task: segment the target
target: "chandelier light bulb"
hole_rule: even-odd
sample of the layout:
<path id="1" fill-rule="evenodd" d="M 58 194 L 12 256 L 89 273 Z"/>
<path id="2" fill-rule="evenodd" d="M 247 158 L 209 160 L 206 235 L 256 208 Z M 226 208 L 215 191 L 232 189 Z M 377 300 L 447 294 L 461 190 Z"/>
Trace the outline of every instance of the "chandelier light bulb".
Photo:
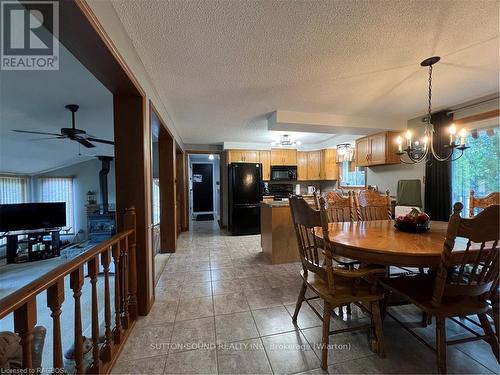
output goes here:
<path id="1" fill-rule="evenodd" d="M 299 141 L 296 141 L 297 146 L 298 145 L 302 145 L 302 142 L 298 140 Z"/>
<path id="2" fill-rule="evenodd" d="M 402 144 L 403 140 L 401 136 L 399 136 L 396 138 L 396 142 L 398 146 L 398 152 L 402 153 Z"/>
<path id="3" fill-rule="evenodd" d="M 455 135 L 457 130 L 455 125 L 456 124 L 452 123 L 449 128 L 449 134 L 451 135 Z"/>
<path id="4" fill-rule="evenodd" d="M 465 140 L 467 133 L 466 129 L 464 128 L 463 128 L 459 131 L 460 141 L 460 145 L 463 146 L 465 145 Z"/>

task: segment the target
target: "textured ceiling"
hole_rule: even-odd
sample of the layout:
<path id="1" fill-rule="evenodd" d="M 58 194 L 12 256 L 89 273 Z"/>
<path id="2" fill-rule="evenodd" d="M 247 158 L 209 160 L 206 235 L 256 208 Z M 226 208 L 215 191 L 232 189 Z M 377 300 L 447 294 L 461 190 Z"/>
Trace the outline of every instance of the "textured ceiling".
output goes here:
<path id="1" fill-rule="evenodd" d="M 161 97 L 171 110 L 170 114 L 185 143 L 258 142 L 268 138 L 266 116 L 270 111 L 283 110 L 370 117 L 399 122 L 426 112 L 427 71 L 419 66 L 420 60 L 438 54 L 443 60 L 435 67 L 434 102 L 436 108 L 442 108 L 498 91 L 499 42 L 498 37 L 499 1 L 374 1 L 186 1 L 157 1 L 113 0 L 113 4 Z"/>
<path id="2" fill-rule="evenodd" d="M 62 127 L 71 127 L 71 113 L 63 107 L 68 104 L 79 104 L 80 108 L 76 114 L 76 127 L 85 130 L 90 134 L 98 138 L 113 140 L 112 94 L 62 46 L 60 46 L 60 69 L 56 71 L 0 71 L 0 173 L 5 172 L 32 174 L 83 161 L 97 155 L 114 155 L 112 146 L 96 143 L 97 147 L 89 149 L 83 146 L 79 148 L 78 143 L 64 139 L 44 139 L 48 136 L 41 135 L 14 133 L 12 129 L 30 130 L 44 132 L 58 133 Z"/>

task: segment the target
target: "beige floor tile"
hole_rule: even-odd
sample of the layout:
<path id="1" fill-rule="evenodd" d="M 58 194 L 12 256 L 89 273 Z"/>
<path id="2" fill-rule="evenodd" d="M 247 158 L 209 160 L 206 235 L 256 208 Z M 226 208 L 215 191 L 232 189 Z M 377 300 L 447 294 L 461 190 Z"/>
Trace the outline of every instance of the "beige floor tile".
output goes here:
<path id="1" fill-rule="evenodd" d="M 143 317 L 139 317 L 137 323 L 136 321 L 136 326 L 141 327 L 147 327 L 152 325 L 156 325 L 164 323 L 174 323 L 179 301 L 174 301 L 164 302 L 156 301 L 152 307 L 149 314 Z"/>
<path id="2" fill-rule="evenodd" d="M 146 327 L 136 326 L 131 333 L 127 341 L 121 354 L 121 357 L 131 360 L 162 355 L 167 354 L 168 350 L 168 345 L 172 332 L 173 324 L 169 323 L 165 323 L 161 325 L 149 326 Z"/>
<path id="3" fill-rule="evenodd" d="M 268 282 L 263 276 L 259 275 L 260 276 L 256 276 L 240 278 L 241 286 L 242 284 L 242 289 L 246 291 L 249 290 L 269 289 L 272 287 L 271 286 Z"/>
<path id="4" fill-rule="evenodd" d="M 299 312 L 297 319 L 297 324 L 300 329 L 302 329 L 320 326 L 322 325 L 322 322 L 307 303 L 303 303 Z M 290 315 L 293 316 L 296 306 L 295 304 L 291 304 L 285 306 Z"/>
<path id="5" fill-rule="evenodd" d="M 212 294 L 211 281 L 206 281 L 201 283 L 195 283 L 187 284 L 187 283 L 183 286 L 182 291 L 181 299 L 187 299 L 201 297 L 211 296 Z"/>
<path id="6" fill-rule="evenodd" d="M 160 356 L 149 358 L 138 359 L 129 361 L 124 361 L 118 360 L 113 368 L 111 374 L 142 374 L 146 375 L 151 374 L 163 374 L 164 367 L 167 357 L 165 354 L 164 356 Z M 127 357 L 121 356 L 122 359 Z"/>
<path id="7" fill-rule="evenodd" d="M 186 285 L 194 283 L 208 282 L 211 278 L 211 274 L 209 270 L 205 270 L 201 271 L 187 272 L 185 275 L 184 284 Z"/>
<path id="8" fill-rule="evenodd" d="M 230 293 L 232 294 L 217 295 L 213 297 L 214 306 L 215 310 L 215 315 L 228 314 L 237 312 L 248 311 L 249 307 L 244 293 Z"/>
<path id="9" fill-rule="evenodd" d="M 244 292 L 251 310 L 278 306 L 282 306 L 281 299 L 282 295 L 280 289 L 276 288 L 272 289 L 268 287 L 267 289 L 253 290 L 247 290 Z"/>
<path id="10" fill-rule="evenodd" d="M 224 280 L 212 281 L 212 285 L 213 295 L 216 295 L 234 293 L 241 292 L 242 288 L 239 279 L 232 279 L 228 280 Z"/>
<path id="11" fill-rule="evenodd" d="M 261 338 L 274 373 L 281 374 L 289 374 L 314 369 L 320 367 L 320 361 L 303 335 L 298 331 L 291 332 Z"/>
<path id="12" fill-rule="evenodd" d="M 237 269 L 235 268 L 222 268 L 218 269 L 213 269 L 211 272 L 211 280 L 213 281 L 224 280 L 228 280 L 232 279 L 237 278 L 238 274 Z"/>
<path id="13" fill-rule="evenodd" d="M 168 355 L 165 367 L 165 374 L 217 374 L 217 366 L 216 351 L 213 347 L 212 349 L 201 349 L 184 352 L 172 353 Z"/>
<path id="14" fill-rule="evenodd" d="M 329 341 L 328 360 L 328 364 L 333 364 L 368 356 L 373 354 L 368 345 L 367 332 L 365 331 L 357 331 L 331 335 Z M 322 327 L 316 327 L 302 330 L 302 332 L 320 359 L 321 356 L 322 340 Z"/>
<path id="15" fill-rule="evenodd" d="M 215 317 L 216 334 L 217 338 L 217 343 L 230 342 L 239 341 L 259 337 L 259 335 L 252 314 L 249 312 L 242 312 L 230 314 L 220 315 Z"/>
<path id="16" fill-rule="evenodd" d="M 206 318 L 203 318 L 191 320 L 179 321 L 175 322 L 170 343 L 170 347 L 169 354 L 175 352 L 211 347 L 210 346 L 215 344 L 215 333 L 214 320 L 211 316 Z"/>
<path id="17" fill-rule="evenodd" d="M 229 344 L 222 348 L 218 348 L 217 352 L 219 372 L 221 374 L 270 374 L 272 373 L 264 348 L 260 339 L 252 339 Z"/>
<path id="18" fill-rule="evenodd" d="M 213 316 L 214 313 L 212 297 L 199 297 L 201 298 L 185 299 L 180 299 L 179 305 L 176 317 L 176 321 L 192 319 L 200 318 L 209 316 Z"/>
<path id="19" fill-rule="evenodd" d="M 266 336 L 274 334 L 287 332 L 296 330 L 297 328 L 293 325 L 292 320 L 290 316 L 284 306 L 279 306 L 281 307 L 276 307 L 252 311 L 258 330 L 261 336 Z"/>

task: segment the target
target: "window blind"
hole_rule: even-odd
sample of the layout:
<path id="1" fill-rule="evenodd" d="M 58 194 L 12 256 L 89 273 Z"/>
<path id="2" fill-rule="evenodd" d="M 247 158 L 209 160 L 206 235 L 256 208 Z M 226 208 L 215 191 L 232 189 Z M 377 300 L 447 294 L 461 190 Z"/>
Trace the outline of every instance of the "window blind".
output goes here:
<path id="1" fill-rule="evenodd" d="M 27 203 L 27 177 L 9 176 L 0 176 L 0 204 Z"/>
<path id="2" fill-rule="evenodd" d="M 66 202 L 66 229 L 73 228 L 70 232 L 74 232 L 74 206 L 73 183 L 73 177 L 45 177 L 39 179 L 39 202 Z"/>

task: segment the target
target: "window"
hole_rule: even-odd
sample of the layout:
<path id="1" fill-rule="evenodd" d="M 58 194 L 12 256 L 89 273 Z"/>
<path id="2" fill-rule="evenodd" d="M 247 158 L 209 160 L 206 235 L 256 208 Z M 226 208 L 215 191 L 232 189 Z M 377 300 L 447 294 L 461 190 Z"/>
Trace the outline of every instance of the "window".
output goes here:
<path id="1" fill-rule="evenodd" d="M 452 205 L 456 202 L 462 202 L 464 205 L 463 215 L 467 215 L 469 208 L 470 191 L 473 190 L 476 196 L 482 197 L 487 195 L 492 192 L 500 191 L 500 175 L 499 171 L 500 143 L 499 127 L 498 126 L 475 130 L 468 133 L 466 140 L 466 145 L 471 146 L 464 153 L 460 159 L 452 163 Z"/>
<path id="2" fill-rule="evenodd" d="M 159 179 L 154 177 L 153 182 L 153 187 L 152 191 L 153 199 L 153 225 L 159 224 L 160 220 L 160 194 Z"/>
<path id="3" fill-rule="evenodd" d="M 365 187 L 366 183 L 366 167 L 355 167 L 354 162 L 344 161 L 339 164 L 339 185 L 342 187 Z"/>
<path id="4" fill-rule="evenodd" d="M 23 177 L 15 176 L 0 176 L 0 204 L 4 204 L 27 203 L 27 178 Z M 2 238 L 0 241 L 0 246 L 6 245 L 6 239 Z"/>
<path id="5" fill-rule="evenodd" d="M 74 232 L 74 206 L 73 183 L 73 177 L 48 177 L 39 179 L 39 202 L 66 202 L 66 229 L 70 230 L 70 232 Z"/>
<path id="6" fill-rule="evenodd" d="M 0 176 L 0 204 L 27 203 L 27 178 L 23 177 L 15 176 Z"/>

